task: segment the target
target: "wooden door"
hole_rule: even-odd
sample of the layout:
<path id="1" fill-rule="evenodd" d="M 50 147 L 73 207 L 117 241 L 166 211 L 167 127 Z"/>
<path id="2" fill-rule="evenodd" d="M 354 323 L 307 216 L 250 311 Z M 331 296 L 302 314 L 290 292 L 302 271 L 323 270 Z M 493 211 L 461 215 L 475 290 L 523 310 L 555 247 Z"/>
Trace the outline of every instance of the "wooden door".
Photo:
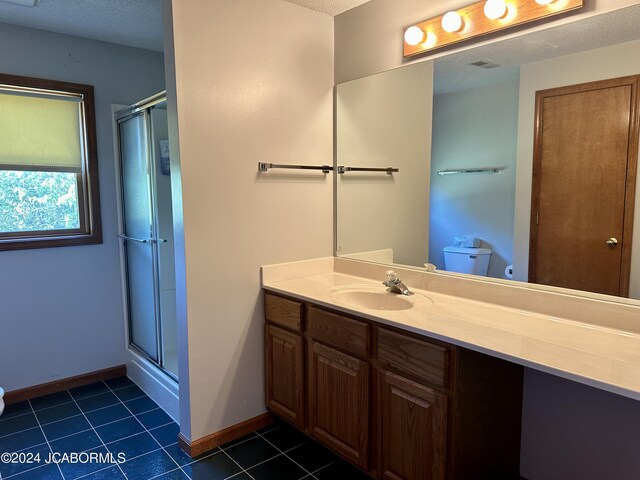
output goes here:
<path id="1" fill-rule="evenodd" d="M 301 428 L 305 428 L 304 417 L 304 370 L 303 341 L 301 336 L 267 324 L 265 331 L 265 365 L 266 373 L 265 378 L 266 401 L 267 407 L 282 417 Z"/>
<path id="2" fill-rule="evenodd" d="M 529 277 L 530 282 L 628 297 L 638 141 L 638 75 L 542 91 L 536 94 L 536 135 L 534 151 Z"/>
<path id="3" fill-rule="evenodd" d="M 446 447 L 446 396 L 427 387 L 389 372 L 380 371 L 379 376 L 379 412 L 381 463 L 382 479 L 387 480 L 439 480 L 445 478 Z"/>
<path id="4" fill-rule="evenodd" d="M 312 435 L 320 441 L 340 453 L 353 463 L 366 470 L 368 466 L 369 398 L 369 367 L 368 363 L 314 341 L 309 341 L 309 424 Z"/>

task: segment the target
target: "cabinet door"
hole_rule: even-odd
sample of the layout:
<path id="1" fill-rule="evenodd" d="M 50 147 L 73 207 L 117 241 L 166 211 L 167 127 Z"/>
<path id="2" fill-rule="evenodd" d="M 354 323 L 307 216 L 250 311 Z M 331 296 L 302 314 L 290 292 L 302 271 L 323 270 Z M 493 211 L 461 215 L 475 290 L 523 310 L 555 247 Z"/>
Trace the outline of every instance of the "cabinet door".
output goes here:
<path id="1" fill-rule="evenodd" d="M 275 413 L 301 428 L 305 428 L 304 421 L 304 372 L 303 341 L 301 336 L 286 331 L 268 324 L 265 329 L 265 357 L 266 379 L 265 386 L 267 407 Z"/>
<path id="2" fill-rule="evenodd" d="M 440 480 L 445 478 L 446 442 L 446 396 L 429 388 L 394 374 L 381 371 L 378 376 L 380 443 L 382 478 L 386 480 Z"/>
<path id="3" fill-rule="evenodd" d="M 309 341 L 309 423 L 312 435 L 322 442 L 340 453 L 352 462 L 366 470 L 368 466 L 369 394 L 369 366 L 366 362 L 313 341 Z"/>

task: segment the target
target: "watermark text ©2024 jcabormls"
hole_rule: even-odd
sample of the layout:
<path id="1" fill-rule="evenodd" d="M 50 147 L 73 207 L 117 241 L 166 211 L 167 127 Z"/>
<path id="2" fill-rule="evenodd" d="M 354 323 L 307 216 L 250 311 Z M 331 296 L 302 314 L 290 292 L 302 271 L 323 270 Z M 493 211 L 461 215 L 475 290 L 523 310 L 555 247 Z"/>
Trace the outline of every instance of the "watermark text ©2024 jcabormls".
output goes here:
<path id="1" fill-rule="evenodd" d="M 46 454 L 27 452 L 5 452 L 0 455 L 0 463 L 11 464 L 19 463 L 20 464 L 30 463 L 37 464 L 43 463 L 48 464 L 52 463 L 57 464 L 65 463 L 74 464 L 87 464 L 91 463 L 108 464 L 120 464 L 126 462 L 126 457 L 124 453 L 116 453 L 84 452 L 78 453 L 74 452 L 68 453 L 63 453 L 55 452 Z"/>

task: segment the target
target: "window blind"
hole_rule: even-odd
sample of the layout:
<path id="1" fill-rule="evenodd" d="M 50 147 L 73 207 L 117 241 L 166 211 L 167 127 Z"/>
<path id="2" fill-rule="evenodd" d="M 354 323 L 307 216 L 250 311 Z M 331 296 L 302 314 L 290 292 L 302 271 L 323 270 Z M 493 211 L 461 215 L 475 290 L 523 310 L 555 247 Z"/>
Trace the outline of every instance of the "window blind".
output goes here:
<path id="1" fill-rule="evenodd" d="M 0 90 L 0 168 L 6 167 L 30 169 L 40 167 L 57 169 L 61 168 L 82 171 L 82 145 L 81 136 L 82 106 L 80 98 L 63 96 L 53 99 L 51 95 L 18 94 Z"/>

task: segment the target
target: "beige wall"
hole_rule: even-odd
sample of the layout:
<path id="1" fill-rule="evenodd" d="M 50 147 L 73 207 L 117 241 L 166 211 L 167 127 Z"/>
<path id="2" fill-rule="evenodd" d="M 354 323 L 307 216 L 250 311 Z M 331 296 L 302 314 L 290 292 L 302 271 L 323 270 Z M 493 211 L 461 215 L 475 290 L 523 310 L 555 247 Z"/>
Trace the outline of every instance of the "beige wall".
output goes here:
<path id="1" fill-rule="evenodd" d="M 180 363 L 181 401 L 181 430 L 189 439 L 197 439 L 264 412 L 263 377 L 263 313 L 259 271 L 260 265 L 332 255 L 332 177 L 314 172 L 304 175 L 278 170 L 258 175 L 257 162 L 320 164 L 332 164 L 333 18 L 280 0 L 235 0 L 231 1 L 179 0 L 172 4 L 177 104 L 168 103 L 177 113 L 180 141 L 179 150 L 184 216 L 176 219 L 178 236 L 183 226 L 184 244 L 184 275 L 178 274 L 178 295 L 186 295 L 186 303 L 178 306 L 179 343 L 183 356 L 188 343 L 188 360 Z"/>
<path id="2" fill-rule="evenodd" d="M 393 263 L 421 266 L 428 261 L 429 221 L 429 179 L 431 148 L 431 131 L 433 76 L 433 62 L 423 62 L 414 66 L 364 78 L 338 86 L 336 96 L 336 133 L 338 165 L 378 167 L 397 167 L 400 171 L 390 176 L 384 173 L 347 173 L 337 176 L 337 189 L 338 207 L 337 216 L 337 246 L 339 255 L 387 249 L 394 250 Z"/>
<path id="3" fill-rule="evenodd" d="M 511 29 L 492 38 L 464 43 L 460 46 L 436 53 L 427 57 L 418 57 L 408 62 L 402 58 L 402 35 L 405 28 L 417 22 L 472 3 L 468 0 L 445 0 L 441 2 L 429 2 L 422 0 L 373 0 L 335 17 L 335 82 L 339 83 L 401 66 L 406 63 L 423 61 L 429 59 L 515 36 L 525 32 L 543 29 L 635 4 L 637 0 L 585 0 L 585 8 L 566 17 L 560 17 L 534 26 L 528 25 Z"/>
<path id="4" fill-rule="evenodd" d="M 521 67 L 519 119 L 518 130 L 518 150 L 516 182 L 516 200 L 514 244 L 514 279 L 527 282 L 528 274 L 530 221 L 530 206 L 532 179 L 532 161 L 535 108 L 535 92 L 539 90 L 636 74 L 640 74 L 640 41 L 634 41 L 525 65 Z M 631 273 L 630 298 L 640 298 L 640 235 L 634 235 Z M 636 233 L 640 227 L 640 195 L 636 195 L 635 219 Z"/>

